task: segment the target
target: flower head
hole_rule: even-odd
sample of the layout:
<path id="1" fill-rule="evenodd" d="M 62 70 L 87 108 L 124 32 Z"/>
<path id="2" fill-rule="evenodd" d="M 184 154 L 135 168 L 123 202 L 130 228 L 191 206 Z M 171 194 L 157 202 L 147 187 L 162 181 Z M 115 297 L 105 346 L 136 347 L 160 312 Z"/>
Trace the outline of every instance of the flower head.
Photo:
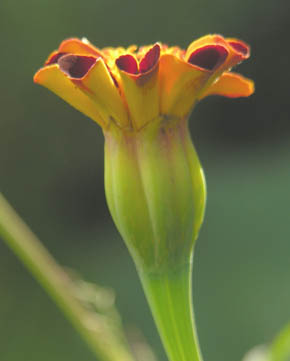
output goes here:
<path id="1" fill-rule="evenodd" d="M 254 90 L 253 82 L 238 74 L 231 72 L 231 68 L 249 57 L 249 46 L 242 41 L 232 38 L 226 39 L 219 35 L 207 35 L 191 43 L 186 50 L 159 43 L 138 48 L 134 45 L 127 48 L 109 48 L 99 49 L 90 44 L 86 39 L 81 40 L 73 38 L 63 41 L 57 50 L 51 53 L 44 65 L 35 75 L 34 81 L 48 88 L 79 110 L 100 124 L 105 131 L 113 124 L 120 128 L 134 131 L 142 128 L 149 123 L 166 118 L 177 118 L 182 119 L 188 116 L 196 102 L 205 97 L 214 94 L 229 97 L 249 96 Z"/>

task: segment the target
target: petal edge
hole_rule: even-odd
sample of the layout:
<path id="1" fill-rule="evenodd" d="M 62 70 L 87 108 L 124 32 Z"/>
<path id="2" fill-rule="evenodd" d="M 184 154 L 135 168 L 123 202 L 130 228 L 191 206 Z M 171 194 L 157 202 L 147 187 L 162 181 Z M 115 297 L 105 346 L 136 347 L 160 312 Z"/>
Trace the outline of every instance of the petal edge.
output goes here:
<path id="1" fill-rule="evenodd" d="M 198 99 L 202 99 L 210 95 L 218 95 L 231 98 L 247 97 L 254 93 L 254 82 L 250 79 L 246 78 L 239 74 L 230 72 L 228 72 L 223 74 L 219 79 L 206 89 L 206 90 Z"/>
<path id="2" fill-rule="evenodd" d="M 94 101 L 87 96 L 71 82 L 67 76 L 60 70 L 58 64 L 54 64 L 40 69 L 34 76 L 34 82 L 39 84 L 49 89 L 78 110 L 97 122 L 100 126 L 105 127 L 105 121 L 101 117 L 99 113 L 96 105 Z"/>

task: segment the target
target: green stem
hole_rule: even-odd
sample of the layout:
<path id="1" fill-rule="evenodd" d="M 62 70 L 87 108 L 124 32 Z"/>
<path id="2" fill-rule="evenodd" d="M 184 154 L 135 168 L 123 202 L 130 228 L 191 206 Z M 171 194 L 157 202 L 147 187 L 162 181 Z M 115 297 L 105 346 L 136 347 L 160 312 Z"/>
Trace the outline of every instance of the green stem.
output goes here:
<path id="1" fill-rule="evenodd" d="M 7 244 L 54 300 L 85 340 L 98 358 L 107 361 L 132 361 L 133 358 L 127 349 L 126 345 L 121 342 L 119 338 L 110 331 L 102 318 L 85 308 L 75 296 L 72 281 L 31 231 L 4 198 L 0 192 L 0 235 Z"/>
<path id="2" fill-rule="evenodd" d="M 151 273 L 141 273 L 140 277 L 160 335 L 167 353 L 169 360 L 174 361 L 201 361 L 201 356 L 195 326 L 192 303 L 191 290 L 191 261 L 178 269 L 157 274 Z"/>

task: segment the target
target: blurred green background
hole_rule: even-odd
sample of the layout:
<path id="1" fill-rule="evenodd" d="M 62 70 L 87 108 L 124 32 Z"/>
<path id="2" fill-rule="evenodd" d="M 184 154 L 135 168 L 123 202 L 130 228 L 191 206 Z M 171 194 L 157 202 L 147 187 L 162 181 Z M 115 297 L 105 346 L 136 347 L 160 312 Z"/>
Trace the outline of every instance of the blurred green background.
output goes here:
<path id="1" fill-rule="evenodd" d="M 0 189 L 61 264 L 74 268 L 88 280 L 114 288 L 117 295 L 117 303 L 127 328 L 139 327 L 162 361 L 165 357 L 131 260 L 112 222 L 105 201 L 103 186 L 103 137 L 98 126 L 48 91 L 32 83 L 32 76 L 49 54 L 64 38 L 85 36 L 99 47 L 151 43 L 157 40 L 174 45 L 186 46 L 195 38 L 212 32 L 239 37 L 252 45 L 252 57 L 236 70 L 256 81 L 256 94 L 248 99 L 229 100 L 216 97 L 204 100 L 195 110 L 191 120 L 192 136 L 204 167 L 208 185 L 208 201 L 206 217 L 196 249 L 194 273 L 194 301 L 201 346 L 205 361 L 239 361 L 247 350 L 257 344 L 267 342 L 290 318 L 290 180 L 289 63 L 290 51 L 288 38 L 290 21 L 288 0 L 266 1 L 234 0 L 159 1 L 75 0 L 0 0 L 0 47 L 1 51 L 0 114 Z M 0 361 L 59 361 L 95 360 L 93 356 L 57 308 L 0 239 Z"/>

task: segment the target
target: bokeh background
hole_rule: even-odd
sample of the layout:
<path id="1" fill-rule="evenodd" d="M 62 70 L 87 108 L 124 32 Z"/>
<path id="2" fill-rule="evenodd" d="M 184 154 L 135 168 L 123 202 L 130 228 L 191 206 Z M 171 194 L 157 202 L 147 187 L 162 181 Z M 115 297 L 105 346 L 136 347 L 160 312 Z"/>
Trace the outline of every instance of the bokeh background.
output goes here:
<path id="1" fill-rule="evenodd" d="M 103 137 L 98 126 L 48 91 L 32 83 L 33 74 L 64 38 L 85 36 L 99 47 L 151 43 L 157 40 L 174 45 L 186 46 L 195 38 L 213 32 L 242 38 L 252 45 L 252 57 L 236 70 L 256 81 L 256 93 L 251 98 L 234 100 L 212 97 L 199 104 L 191 118 L 192 136 L 204 167 L 208 185 L 208 201 L 206 217 L 196 249 L 194 272 L 194 300 L 201 347 L 206 361 L 227 361 L 240 360 L 246 351 L 254 345 L 270 341 L 277 331 L 290 320 L 290 177 L 289 64 L 290 50 L 288 43 L 290 17 L 288 0 L 221 0 L 217 2 L 208 0 L 148 1 L 114 0 L 0 0 L 0 59 L 1 69 L 0 96 L 0 189 L 61 264 L 75 269 L 88 280 L 115 288 L 119 308 L 127 329 L 137 327 L 141 330 L 161 361 L 166 359 L 130 257 L 112 222 L 105 201 L 103 186 Z M 0 239 L 0 361 L 94 360 L 93 356 L 61 313 Z"/>

